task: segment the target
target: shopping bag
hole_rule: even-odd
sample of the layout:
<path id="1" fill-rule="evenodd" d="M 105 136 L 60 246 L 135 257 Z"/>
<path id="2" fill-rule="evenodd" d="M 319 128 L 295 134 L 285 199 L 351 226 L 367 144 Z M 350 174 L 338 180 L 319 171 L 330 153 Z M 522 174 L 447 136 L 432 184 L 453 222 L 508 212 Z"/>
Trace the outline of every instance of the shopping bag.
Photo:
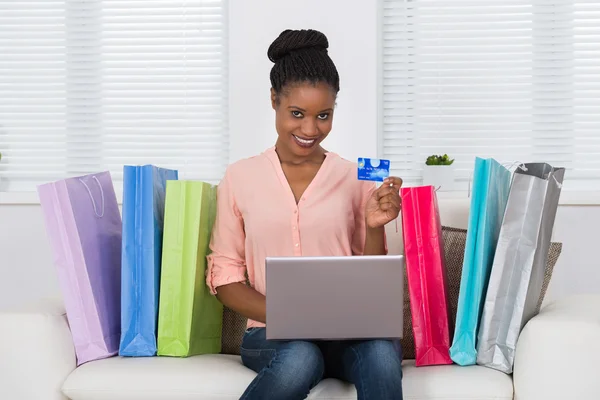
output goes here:
<path id="1" fill-rule="evenodd" d="M 162 249 L 163 226 L 165 193 L 167 180 L 178 180 L 178 174 L 176 170 L 163 169 L 152 165 L 124 166 L 123 199 L 122 211 L 123 215 L 121 313 L 121 332 L 119 356 L 156 356 L 157 346 L 156 342 L 158 309 L 160 268 Z"/>
<path id="2" fill-rule="evenodd" d="M 184 357 L 201 354 L 215 354 L 221 352 L 221 338 L 223 315 L 223 306 L 209 291 L 206 282 L 207 255 L 209 251 L 209 242 L 216 212 L 216 187 L 207 183 L 195 181 L 169 181 L 167 185 L 165 211 L 158 325 L 158 355 Z"/>
<path id="3" fill-rule="evenodd" d="M 449 312 L 447 277 L 445 266 L 443 242 L 436 192 L 432 186 L 401 188 L 402 206 L 402 221 L 406 268 L 415 346 L 415 365 L 420 366 L 453 363 L 449 355 L 451 324 Z"/>
<path id="4" fill-rule="evenodd" d="M 522 328 L 537 311 L 537 304 L 542 288 L 547 258 L 565 170 L 543 163 L 528 163 L 517 168 L 513 177 L 508 200 L 493 263 L 478 335 L 477 356 L 477 363 L 507 373 L 512 373 L 516 343 Z"/>
<path id="5" fill-rule="evenodd" d="M 477 157 L 475 161 L 473 186 L 464 256 L 453 341 L 450 351 L 450 355 L 453 361 L 460 365 L 475 365 L 477 360 L 476 345 L 477 332 L 490 273 L 510 188 L 511 172 L 493 159 L 484 159 Z"/>
<path id="6" fill-rule="evenodd" d="M 91 361 L 116 355 L 118 350 L 120 326 L 121 217 L 110 173 L 104 172 L 62 180 L 38 186 L 38 192 L 47 233 L 53 254 L 60 287 L 72 336 L 78 365 Z"/>

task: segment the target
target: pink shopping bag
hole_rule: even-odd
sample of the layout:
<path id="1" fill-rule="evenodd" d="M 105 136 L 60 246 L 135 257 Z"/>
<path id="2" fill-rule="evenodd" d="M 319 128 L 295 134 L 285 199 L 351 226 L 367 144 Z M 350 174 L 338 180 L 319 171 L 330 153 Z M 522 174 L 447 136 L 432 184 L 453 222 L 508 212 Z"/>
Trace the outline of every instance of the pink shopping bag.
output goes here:
<path id="1" fill-rule="evenodd" d="M 121 218 L 110 174 L 103 172 L 40 185 L 38 191 L 47 233 L 51 246 L 77 358 L 77 366 L 92 360 L 110 357 L 117 354 L 120 334 L 120 279 L 121 257 Z"/>
<path id="2" fill-rule="evenodd" d="M 406 267 L 415 346 L 415 366 L 447 364 L 452 363 L 449 353 L 451 342 L 447 280 L 444 257 L 443 241 L 436 194 L 432 186 L 401 188 L 402 206 L 402 220 Z"/>

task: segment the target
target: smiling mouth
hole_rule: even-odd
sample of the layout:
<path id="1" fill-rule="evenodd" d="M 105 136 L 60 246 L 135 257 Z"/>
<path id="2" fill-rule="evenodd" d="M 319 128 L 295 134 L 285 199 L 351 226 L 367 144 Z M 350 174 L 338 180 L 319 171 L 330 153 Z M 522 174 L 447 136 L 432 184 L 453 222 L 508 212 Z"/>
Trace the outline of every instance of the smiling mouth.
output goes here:
<path id="1" fill-rule="evenodd" d="M 292 135 L 297 143 L 302 147 L 308 148 L 313 146 L 317 141 L 316 139 L 305 139 L 295 135 Z"/>

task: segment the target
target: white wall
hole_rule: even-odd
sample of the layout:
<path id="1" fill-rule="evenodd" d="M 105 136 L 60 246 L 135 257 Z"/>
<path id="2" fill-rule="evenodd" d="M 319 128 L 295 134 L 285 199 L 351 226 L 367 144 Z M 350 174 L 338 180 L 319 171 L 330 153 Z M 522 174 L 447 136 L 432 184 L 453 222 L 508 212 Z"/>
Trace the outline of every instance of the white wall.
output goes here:
<path id="1" fill-rule="evenodd" d="M 49 244 L 46 238 L 40 205 L 0 205 L 0 308 L 42 298 L 59 296 L 58 285 Z"/>
<path id="2" fill-rule="evenodd" d="M 553 241 L 563 242 L 563 251 L 555 269 L 548 294 L 552 299 L 571 294 L 582 293 L 600 293 L 600 241 L 598 237 L 598 227 L 600 223 L 600 206 L 579 207 L 575 206 L 559 206 Z"/>
<path id="3" fill-rule="evenodd" d="M 336 63 L 341 76 L 341 89 L 332 132 L 325 143 L 327 148 L 351 159 L 361 156 L 374 156 L 377 149 L 377 92 L 376 88 L 377 56 L 376 44 L 377 32 L 376 0 L 365 0 L 350 7 L 342 0 L 319 1 L 310 0 L 299 3 L 270 0 L 262 0 L 258 8 L 256 2 L 232 0 L 230 12 L 231 87 L 230 94 L 231 161 L 254 155 L 275 143 L 274 117 L 269 100 L 269 73 L 271 65 L 266 56 L 268 45 L 285 28 L 312 28 L 322 30 L 330 40 L 330 54 Z M 59 295 L 51 254 L 44 230 L 40 207 L 36 205 L 0 205 L 0 308 L 39 298 Z M 596 231 L 600 223 L 600 206 L 582 207 L 561 206 L 559 210 L 555 227 L 554 240 L 564 242 L 564 248 L 548 293 L 548 300 L 574 293 L 592 292 L 600 293 L 600 264 L 597 249 L 600 244 Z"/>

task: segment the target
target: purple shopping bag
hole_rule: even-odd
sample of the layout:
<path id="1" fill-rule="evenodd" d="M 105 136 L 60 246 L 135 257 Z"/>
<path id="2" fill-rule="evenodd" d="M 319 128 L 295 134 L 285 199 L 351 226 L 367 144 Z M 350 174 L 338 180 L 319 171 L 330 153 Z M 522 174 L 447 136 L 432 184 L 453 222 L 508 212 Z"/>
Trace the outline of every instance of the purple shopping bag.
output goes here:
<path id="1" fill-rule="evenodd" d="M 109 172 L 103 172 L 40 185 L 38 191 L 46 228 L 53 254 L 77 358 L 77 366 L 89 361 L 117 355 L 120 335 L 120 278 L 121 256 L 121 218 L 111 177 Z"/>

